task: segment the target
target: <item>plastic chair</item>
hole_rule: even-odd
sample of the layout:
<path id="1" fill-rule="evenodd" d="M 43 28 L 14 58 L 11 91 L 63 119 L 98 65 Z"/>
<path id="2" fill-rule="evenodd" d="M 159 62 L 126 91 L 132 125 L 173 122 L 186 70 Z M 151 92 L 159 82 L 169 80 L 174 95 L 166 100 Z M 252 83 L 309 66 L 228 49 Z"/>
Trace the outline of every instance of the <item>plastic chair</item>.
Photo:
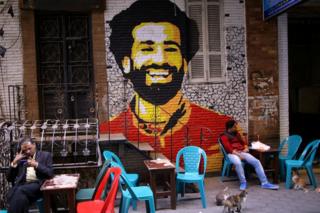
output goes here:
<path id="1" fill-rule="evenodd" d="M 224 159 L 223 166 L 221 174 L 221 181 L 224 181 L 224 178 L 229 176 L 230 175 L 230 171 L 232 167 L 232 163 L 229 158 L 226 151 L 225 150 L 221 140 L 221 138 L 219 138 L 218 141 L 220 148 L 221 151 L 223 155 Z M 242 161 L 242 166 L 245 167 L 245 163 L 246 162 Z"/>
<path id="2" fill-rule="evenodd" d="M 286 188 L 290 190 L 292 183 L 292 176 L 291 172 L 293 168 L 301 169 L 302 168 L 306 169 L 309 179 L 311 186 L 312 184 L 315 189 L 317 185 L 316 179 L 313 172 L 313 168 L 312 164 L 316 154 L 318 147 L 320 143 L 320 140 L 314 140 L 306 146 L 304 150 L 300 156 L 298 160 L 287 160 L 285 161 L 286 167 Z"/>
<path id="3" fill-rule="evenodd" d="M 111 162 L 106 160 L 101 168 L 95 181 L 94 187 L 92 188 L 88 188 L 80 189 L 76 194 L 76 201 L 85 201 L 92 200 L 97 187 L 99 184 L 101 180 L 108 168 L 108 166 L 110 163 Z"/>
<path id="4" fill-rule="evenodd" d="M 184 187 L 185 183 L 197 183 L 199 187 L 200 191 L 201 199 L 203 208 L 206 208 L 206 197 L 205 193 L 204 180 L 207 163 L 207 157 L 205 151 L 199 147 L 193 146 L 188 146 L 179 150 L 176 157 L 176 167 L 177 175 L 176 182 L 178 190 L 177 191 L 182 188 L 182 192 L 183 190 L 184 192 Z M 184 173 L 180 172 L 180 167 L 179 163 L 181 157 L 183 157 L 184 169 Z M 203 174 L 199 174 L 199 168 L 201 160 L 201 156 L 203 159 Z"/>
<path id="5" fill-rule="evenodd" d="M 138 201 L 145 201 L 146 206 L 147 210 L 148 213 L 155 213 L 155 208 L 153 192 L 149 186 L 133 186 L 131 182 L 127 179 L 126 175 L 122 173 L 121 176 L 120 187 L 122 194 L 120 205 L 119 213 L 128 213 L 130 206 L 131 203 L 135 203 Z M 113 162 L 110 166 L 116 166 L 117 164 Z"/>
<path id="6" fill-rule="evenodd" d="M 0 210 L 0 213 L 7 213 L 7 210 Z"/>
<path id="7" fill-rule="evenodd" d="M 126 173 L 125 167 L 123 165 L 120 159 L 117 155 L 110 151 L 105 150 L 103 153 L 104 158 L 105 160 L 109 160 L 111 162 L 113 161 L 117 163 L 122 169 L 122 173 L 125 173 L 128 180 L 135 186 L 137 185 L 139 177 L 139 175 L 135 173 Z"/>
<path id="8" fill-rule="evenodd" d="M 39 211 L 39 213 L 45 213 L 44 206 L 44 199 L 43 198 L 39 198 L 36 202 L 36 205 Z"/>
<path id="9" fill-rule="evenodd" d="M 302 140 L 301 136 L 297 135 L 292 135 L 287 137 L 280 143 L 278 150 L 279 152 L 279 159 L 280 171 L 280 175 L 281 179 L 284 179 L 285 177 L 285 160 L 293 160 L 297 152 L 302 141 Z M 286 144 L 287 146 L 287 152 L 285 156 L 282 152 L 281 152 L 283 148 Z"/>
<path id="10" fill-rule="evenodd" d="M 120 181 L 121 169 L 116 167 L 112 168 L 109 168 L 103 178 L 97 189 L 97 191 L 92 201 L 87 201 L 81 202 L 77 204 L 77 213 L 89 213 L 87 212 L 94 213 L 114 213 L 114 205 L 118 189 L 119 181 Z M 100 199 L 108 182 L 109 178 L 112 174 L 113 180 L 111 186 L 111 187 L 105 200 L 104 201 Z"/>

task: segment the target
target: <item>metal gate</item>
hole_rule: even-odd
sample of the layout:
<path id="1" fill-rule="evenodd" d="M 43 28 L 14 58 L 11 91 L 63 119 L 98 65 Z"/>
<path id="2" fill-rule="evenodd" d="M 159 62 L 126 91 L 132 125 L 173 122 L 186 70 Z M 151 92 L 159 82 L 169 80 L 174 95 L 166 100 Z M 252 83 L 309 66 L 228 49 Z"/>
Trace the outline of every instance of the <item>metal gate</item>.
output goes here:
<path id="1" fill-rule="evenodd" d="M 93 76 L 92 53 L 91 18 L 88 14 L 83 14 L 41 13 L 36 13 L 36 33 L 37 55 L 38 84 L 40 113 L 41 119 L 63 119 L 96 117 Z"/>

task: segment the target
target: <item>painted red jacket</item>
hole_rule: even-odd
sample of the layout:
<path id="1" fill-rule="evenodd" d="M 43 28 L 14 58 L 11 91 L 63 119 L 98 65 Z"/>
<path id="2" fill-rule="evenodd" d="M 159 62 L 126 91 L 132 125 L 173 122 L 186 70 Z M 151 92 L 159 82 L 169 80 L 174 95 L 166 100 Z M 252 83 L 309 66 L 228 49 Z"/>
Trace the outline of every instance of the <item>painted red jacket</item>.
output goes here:
<path id="1" fill-rule="evenodd" d="M 225 149 L 227 153 L 232 153 L 234 149 L 235 150 L 240 151 L 244 150 L 247 144 L 246 142 L 242 140 L 240 134 L 238 133 L 234 136 L 225 133 L 221 136 L 221 140 Z"/>
<path id="2" fill-rule="evenodd" d="M 220 151 L 216 149 L 208 149 L 212 146 L 217 144 L 217 140 L 219 136 L 224 130 L 225 122 L 229 120 L 230 117 L 199 106 L 192 103 L 190 104 L 191 110 L 188 120 L 176 122 L 183 123 L 183 127 L 179 130 L 173 132 L 170 128 L 164 136 L 154 136 L 154 133 L 149 134 L 141 129 L 139 130 L 133 122 L 134 115 L 129 106 L 127 111 L 121 113 L 110 121 L 102 123 L 100 126 L 100 133 L 122 133 L 125 135 L 129 142 L 137 142 L 137 141 L 149 143 L 156 151 L 161 152 L 169 159 L 174 160 L 177 152 L 187 144 L 191 145 L 200 146 L 206 151 L 207 155 L 211 155 Z M 202 128 L 202 134 L 200 133 Z"/>

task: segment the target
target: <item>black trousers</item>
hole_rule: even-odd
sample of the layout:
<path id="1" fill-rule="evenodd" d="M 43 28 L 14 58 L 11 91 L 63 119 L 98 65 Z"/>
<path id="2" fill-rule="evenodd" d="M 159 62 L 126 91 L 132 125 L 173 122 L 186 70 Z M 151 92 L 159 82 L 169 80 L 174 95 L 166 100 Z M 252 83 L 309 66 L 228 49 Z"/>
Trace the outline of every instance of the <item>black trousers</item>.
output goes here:
<path id="1" fill-rule="evenodd" d="M 39 198 L 43 195 L 41 194 L 40 190 L 41 184 L 38 182 L 30 182 L 32 183 L 27 183 L 15 186 L 10 190 L 12 190 L 10 195 L 8 198 L 8 205 L 9 203 L 8 213 L 28 213 L 29 206 Z"/>

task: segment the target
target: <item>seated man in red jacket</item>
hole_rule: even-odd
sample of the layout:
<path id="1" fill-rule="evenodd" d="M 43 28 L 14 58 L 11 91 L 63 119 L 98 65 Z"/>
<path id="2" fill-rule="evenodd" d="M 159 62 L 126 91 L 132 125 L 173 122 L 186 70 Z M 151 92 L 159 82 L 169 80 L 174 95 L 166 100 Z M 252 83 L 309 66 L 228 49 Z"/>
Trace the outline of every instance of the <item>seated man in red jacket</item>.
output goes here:
<path id="1" fill-rule="evenodd" d="M 247 184 L 243 166 L 242 168 L 241 160 L 244 160 L 255 168 L 256 173 L 261 183 L 261 187 L 265 189 L 279 189 L 280 186 L 269 183 L 266 176 L 263 168 L 259 160 L 250 154 L 248 148 L 246 140 L 242 136 L 238 131 L 238 126 L 237 122 L 233 120 L 226 121 L 226 130 L 221 137 L 221 140 L 231 162 L 235 165 L 236 171 L 240 181 L 240 190 L 244 190 L 247 188 Z"/>

